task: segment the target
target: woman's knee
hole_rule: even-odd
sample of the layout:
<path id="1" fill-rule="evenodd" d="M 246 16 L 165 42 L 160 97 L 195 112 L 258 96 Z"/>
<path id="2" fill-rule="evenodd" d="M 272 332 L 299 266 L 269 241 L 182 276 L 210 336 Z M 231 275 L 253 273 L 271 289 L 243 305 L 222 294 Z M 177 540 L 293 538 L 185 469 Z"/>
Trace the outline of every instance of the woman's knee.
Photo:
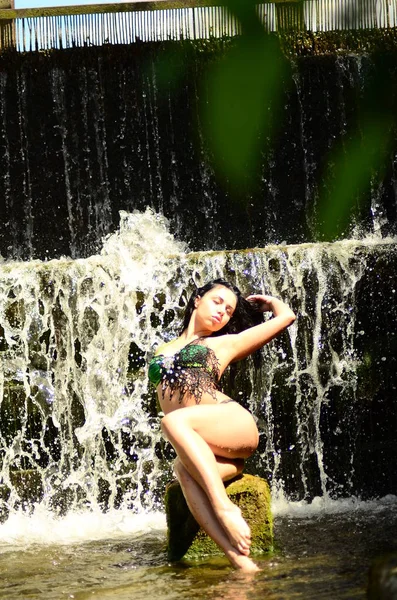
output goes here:
<path id="1" fill-rule="evenodd" d="M 161 429 L 164 436 L 169 440 L 171 435 L 172 437 L 172 432 L 175 426 L 176 417 L 174 412 L 171 412 L 164 416 L 161 421 Z"/>
<path id="2" fill-rule="evenodd" d="M 184 429 L 186 426 L 190 427 L 188 416 L 185 409 L 181 409 L 179 410 L 175 410 L 169 413 L 162 418 L 161 423 L 161 428 L 164 435 L 168 440 L 177 432 Z"/>

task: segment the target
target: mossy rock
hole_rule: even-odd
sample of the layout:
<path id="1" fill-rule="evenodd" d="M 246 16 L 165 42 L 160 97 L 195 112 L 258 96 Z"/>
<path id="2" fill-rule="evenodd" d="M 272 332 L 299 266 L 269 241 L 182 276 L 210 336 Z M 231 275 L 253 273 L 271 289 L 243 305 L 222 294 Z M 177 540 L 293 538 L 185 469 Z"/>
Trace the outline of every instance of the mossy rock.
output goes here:
<path id="1" fill-rule="evenodd" d="M 178 482 L 174 481 L 167 488 L 165 495 L 165 504 L 167 523 L 167 552 L 169 560 L 178 560 L 184 557 L 189 559 L 222 554 L 220 549 L 200 527 L 190 512 Z M 264 479 L 246 474 L 225 485 L 229 497 L 241 510 L 243 515 L 251 529 L 252 540 L 251 555 L 267 553 L 273 551 L 273 524 L 270 504 L 271 500 L 269 485 Z"/>

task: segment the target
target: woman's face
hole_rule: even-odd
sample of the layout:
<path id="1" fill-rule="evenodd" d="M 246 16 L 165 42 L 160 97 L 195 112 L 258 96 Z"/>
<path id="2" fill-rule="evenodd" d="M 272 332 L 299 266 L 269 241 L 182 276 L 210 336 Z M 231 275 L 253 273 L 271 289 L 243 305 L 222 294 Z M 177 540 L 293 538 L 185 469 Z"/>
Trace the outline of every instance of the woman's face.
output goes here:
<path id="1" fill-rule="evenodd" d="M 218 331 L 224 327 L 229 321 L 235 310 L 237 303 L 237 299 L 234 293 L 229 289 L 221 285 L 217 285 L 202 296 L 198 296 L 195 300 L 195 317 L 201 321 L 204 327 L 214 331 Z"/>

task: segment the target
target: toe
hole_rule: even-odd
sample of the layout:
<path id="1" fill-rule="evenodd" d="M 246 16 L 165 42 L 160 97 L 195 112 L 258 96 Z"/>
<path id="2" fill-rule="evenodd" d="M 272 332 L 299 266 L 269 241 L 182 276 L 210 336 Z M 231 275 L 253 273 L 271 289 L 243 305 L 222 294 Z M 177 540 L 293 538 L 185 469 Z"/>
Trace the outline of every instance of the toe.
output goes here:
<path id="1" fill-rule="evenodd" d="M 241 543 L 239 543 L 237 548 L 242 555 L 248 556 L 250 553 L 250 551 L 249 547 Z"/>

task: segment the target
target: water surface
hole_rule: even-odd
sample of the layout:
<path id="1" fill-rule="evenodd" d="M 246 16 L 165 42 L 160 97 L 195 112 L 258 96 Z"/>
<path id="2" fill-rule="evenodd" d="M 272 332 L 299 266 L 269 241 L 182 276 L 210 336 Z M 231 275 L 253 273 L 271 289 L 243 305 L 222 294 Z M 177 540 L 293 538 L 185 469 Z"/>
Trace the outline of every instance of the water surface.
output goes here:
<path id="1" fill-rule="evenodd" d="M 133 515 L 129 523 L 125 517 L 117 524 L 112 516 L 103 516 L 103 524 L 98 517 L 64 522 L 58 526 L 44 522 L 41 533 L 33 516 L 23 524 L 14 522 L 14 540 L 11 524 L 2 526 L 2 539 L 9 538 L 0 545 L 0 598 L 8 600 L 34 599 L 49 600 L 72 598 L 79 600 L 97 599 L 138 600 L 153 598 L 160 600 L 200 599 L 215 600 L 226 597 L 230 600 L 293 599 L 365 599 L 368 571 L 375 558 L 391 551 L 396 551 L 397 500 L 393 497 L 379 502 L 344 506 L 339 503 L 328 513 L 315 506 L 282 510 L 275 516 L 275 531 L 278 549 L 273 556 L 256 559 L 261 568 L 260 573 L 247 575 L 235 572 L 223 557 L 213 557 L 199 562 L 191 561 L 168 563 L 164 550 L 166 535 L 164 515 Z M 27 534 L 24 542 L 23 528 Z M 123 533 L 123 527 L 130 532 Z M 96 539 L 82 539 L 88 536 Z"/>

